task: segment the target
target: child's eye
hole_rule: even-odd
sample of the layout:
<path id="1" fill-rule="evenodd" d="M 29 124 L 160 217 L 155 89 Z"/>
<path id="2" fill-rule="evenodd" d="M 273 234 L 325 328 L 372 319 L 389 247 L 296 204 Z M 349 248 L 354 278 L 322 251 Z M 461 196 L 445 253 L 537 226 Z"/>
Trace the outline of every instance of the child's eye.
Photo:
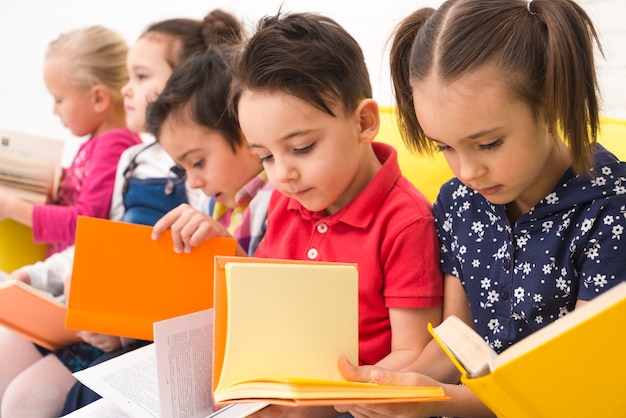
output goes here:
<path id="1" fill-rule="evenodd" d="M 436 150 L 439 152 L 443 152 L 450 151 L 452 148 L 449 146 L 441 144 L 436 144 Z"/>
<path id="2" fill-rule="evenodd" d="M 316 143 L 315 142 L 303 148 L 294 148 L 293 151 L 295 154 L 300 155 L 310 153 L 313 149 Z"/>
<path id="3" fill-rule="evenodd" d="M 491 151 L 489 150 L 494 150 L 500 146 L 501 144 L 502 146 L 502 140 L 500 139 L 497 140 L 488 144 L 483 144 L 479 145 L 479 149 L 482 150 Z"/>
<path id="4" fill-rule="evenodd" d="M 269 162 L 273 159 L 273 155 L 268 155 L 266 156 L 259 156 L 259 157 L 261 164 L 266 164 L 264 163 Z"/>
<path id="5" fill-rule="evenodd" d="M 204 165 L 204 160 L 200 160 L 192 164 L 192 168 L 197 169 L 202 169 Z"/>

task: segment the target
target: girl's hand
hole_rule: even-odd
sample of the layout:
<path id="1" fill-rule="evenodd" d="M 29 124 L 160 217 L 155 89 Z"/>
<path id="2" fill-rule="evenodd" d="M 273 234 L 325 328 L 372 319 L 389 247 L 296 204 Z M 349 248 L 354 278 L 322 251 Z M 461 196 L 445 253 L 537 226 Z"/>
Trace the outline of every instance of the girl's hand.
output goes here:
<path id="1" fill-rule="evenodd" d="M 122 342 L 120 337 L 102 334 L 93 333 L 85 331 L 79 331 L 78 336 L 85 342 L 92 345 L 97 348 L 105 352 L 109 352 L 117 350 L 122 348 Z"/>
<path id="2" fill-rule="evenodd" d="M 384 369 L 374 366 L 364 366 L 358 367 L 353 365 L 345 358 L 340 358 L 339 367 L 344 377 L 349 380 L 360 382 L 370 382 L 387 385 L 410 386 L 441 386 L 441 384 L 426 376 L 411 372 L 398 372 Z M 437 403 L 427 402 L 401 402 L 397 403 L 349 404 L 334 405 L 336 410 L 343 413 L 349 413 L 355 418 L 368 418 L 411 417 L 416 418 L 437 415 L 436 411 Z"/>
<path id="3" fill-rule="evenodd" d="M 181 204 L 181 205 L 167 213 L 153 226 L 152 239 L 157 240 L 165 230 L 170 229 L 174 246 L 174 252 L 179 253 L 185 252 L 189 253 L 193 247 L 198 245 L 203 241 L 215 237 L 230 237 L 230 235 L 225 227 L 209 216 L 193 208 L 187 204 Z"/>

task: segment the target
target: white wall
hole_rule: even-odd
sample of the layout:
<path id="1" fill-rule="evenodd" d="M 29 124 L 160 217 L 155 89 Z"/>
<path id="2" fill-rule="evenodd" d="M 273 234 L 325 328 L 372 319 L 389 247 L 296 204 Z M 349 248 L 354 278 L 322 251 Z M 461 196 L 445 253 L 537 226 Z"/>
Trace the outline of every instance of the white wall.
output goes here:
<path id="1" fill-rule="evenodd" d="M 309 11 L 323 13 L 335 19 L 353 35 L 363 48 L 371 75 L 375 98 L 384 106 L 393 106 L 388 69 L 388 38 L 397 23 L 416 8 L 423 6 L 437 6 L 442 0 L 363 0 L 357 1 L 317 0 L 217 0 L 208 3 L 195 0 L 110 0 L 103 2 L 76 0 L 0 0 L 0 126 L 10 129 L 23 130 L 69 140 L 66 155 L 68 161 L 78 143 L 52 113 L 52 99 L 48 94 L 42 79 L 42 64 L 47 44 L 61 33 L 71 29 L 96 24 L 107 26 L 122 33 L 129 43 L 133 43 L 145 27 L 151 23 L 165 18 L 180 17 L 201 18 L 213 8 L 221 8 L 242 17 L 250 32 L 258 18 L 268 14 L 275 14 L 282 5 L 283 11 Z M 626 120 L 626 84 L 623 80 L 626 73 L 626 30 L 621 17 L 626 16 L 626 0 L 579 0 L 595 21 L 606 46 L 606 61 L 601 61 L 599 66 L 600 80 L 605 102 L 603 114 Z"/>

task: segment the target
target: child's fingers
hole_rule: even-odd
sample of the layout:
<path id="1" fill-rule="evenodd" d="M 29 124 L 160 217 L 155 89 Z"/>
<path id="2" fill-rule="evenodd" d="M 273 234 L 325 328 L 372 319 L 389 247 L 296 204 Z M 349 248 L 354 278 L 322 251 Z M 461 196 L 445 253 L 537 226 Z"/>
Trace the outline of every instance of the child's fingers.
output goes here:
<path id="1" fill-rule="evenodd" d="M 171 228 L 173 224 L 177 221 L 188 205 L 186 204 L 182 204 L 177 207 L 171 210 L 155 223 L 152 230 L 152 239 L 155 240 L 159 238 L 165 230 Z"/>

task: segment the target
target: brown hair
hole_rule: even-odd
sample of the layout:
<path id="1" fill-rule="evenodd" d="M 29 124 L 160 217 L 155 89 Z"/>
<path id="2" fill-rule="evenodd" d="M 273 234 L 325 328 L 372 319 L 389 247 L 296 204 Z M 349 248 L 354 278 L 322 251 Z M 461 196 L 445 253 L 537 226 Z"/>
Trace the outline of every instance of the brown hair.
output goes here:
<path id="1" fill-rule="evenodd" d="M 247 43 L 235 67 L 231 105 L 231 111 L 236 114 L 239 97 L 244 90 L 265 90 L 273 92 L 283 92 L 301 99 L 335 117 L 332 108 L 339 105 L 346 114 L 352 113 L 363 99 L 372 97 L 371 84 L 362 51 L 359 45 L 338 23 L 327 17 L 309 13 L 300 13 L 272 16 L 261 19 L 257 27 L 257 31 Z"/>
<path id="2" fill-rule="evenodd" d="M 164 20 L 150 25 L 140 37 L 162 37 L 168 44 L 166 59 L 172 69 L 176 67 L 191 56 L 204 52 L 211 46 L 227 46 L 240 44 L 243 39 L 243 30 L 241 22 L 233 15 L 216 8 L 208 14 L 203 20 L 197 20 L 181 18 Z"/>
<path id="3" fill-rule="evenodd" d="M 234 52 L 225 48 L 211 48 L 205 54 L 193 56 L 173 71 L 164 88 L 155 101 L 148 106 L 146 117 L 146 129 L 155 136 L 158 140 L 162 126 L 168 117 L 177 118 L 188 114 L 194 122 L 210 129 L 219 131 L 228 143 L 233 151 L 243 144 L 243 140 L 239 125 L 234 115 L 227 111 L 227 105 L 232 78 L 229 64 L 232 60 Z"/>
<path id="4" fill-rule="evenodd" d="M 495 65 L 510 88 L 511 94 L 529 104 L 537 115 L 542 113 L 553 132 L 560 129 L 572 154 L 574 168 L 579 173 L 588 171 L 593 165 L 592 145 L 596 140 L 599 124 L 599 98 L 594 61 L 594 41 L 602 53 L 597 33 L 588 15 L 573 0 L 534 0 L 530 3 L 526 0 L 448 0 L 437 10 L 426 8 L 418 10 L 404 20 L 396 29 L 390 55 L 392 80 L 398 105 L 400 130 L 407 145 L 420 152 L 433 150 L 433 144 L 426 139 L 417 119 L 413 105 L 411 81 L 422 80 L 435 72 L 442 80 L 453 81 L 466 73 L 487 65 Z"/>

